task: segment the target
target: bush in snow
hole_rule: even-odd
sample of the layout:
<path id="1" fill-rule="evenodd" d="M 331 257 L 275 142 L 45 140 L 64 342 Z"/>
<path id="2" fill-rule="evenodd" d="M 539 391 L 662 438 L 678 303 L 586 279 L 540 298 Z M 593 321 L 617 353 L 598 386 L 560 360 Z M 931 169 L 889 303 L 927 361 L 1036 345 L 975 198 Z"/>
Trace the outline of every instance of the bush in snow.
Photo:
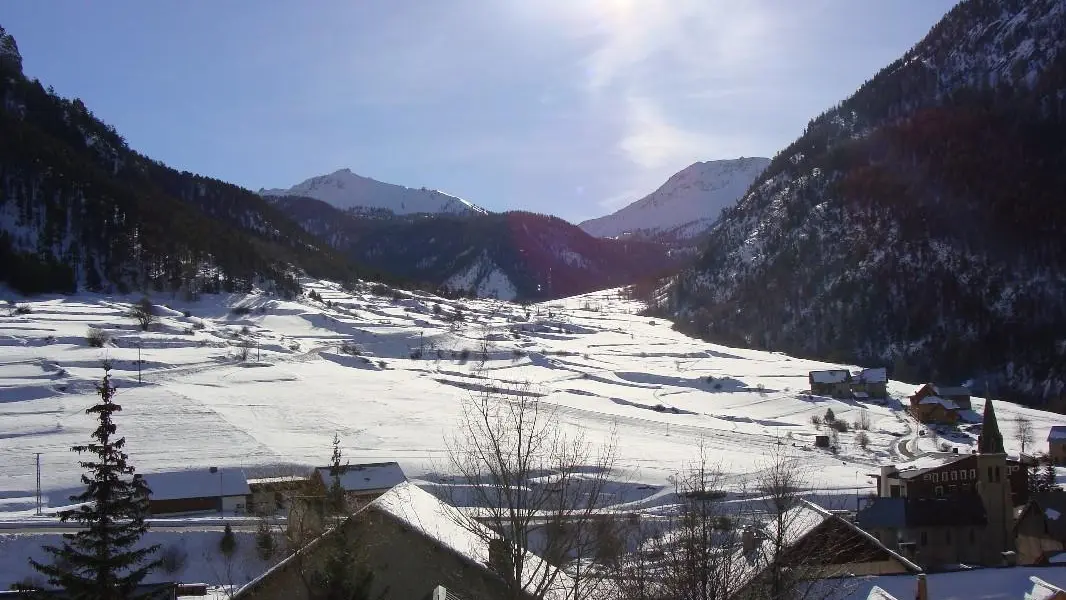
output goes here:
<path id="1" fill-rule="evenodd" d="M 99 329 L 91 327 L 87 330 L 86 337 L 86 341 L 90 347 L 101 348 L 109 341 L 109 337 L 107 333 Z"/>
<path id="2" fill-rule="evenodd" d="M 268 523 L 265 519 L 260 519 L 257 528 L 255 535 L 256 552 L 262 560 L 269 560 L 274 554 L 276 550 L 276 541 Z"/>
<path id="3" fill-rule="evenodd" d="M 817 415 L 812 415 L 810 419 L 812 424 L 815 425 L 816 429 L 820 429 L 820 428 L 822 424 L 823 423 L 822 418 Z"/>
<path id="4" fill-rule="evenodd" d="M 183 545 L 175 543 L 168 546 L 160 553 L 160 567 L 167 575 L 174 575 L 184 570 L 188 560 L 188 555 Z"/>
<path id="5" fill-rule="evenodd" d="M 870 441 L 868 434 L 864 431 L 860 431 L 855 438 L 856 442 L 861 448 L 865 450 L 868 446 Z"/>
<path id="6" fill-rule="evenodd" d="M 32 313 L 32 310 L 30 306 L 23 304 L 16 304 L 13 310 L 13 314 L 18 315 L 22 315 Z"/>
<path id="7" fill-rule="evenodd" d="M 835 420 L 828 424 L 831 428 L 837 432 L 843 433 L 849 431 L 849 427 L 847 423 L 842 420 Z"/>
<path id="8" fill-rule="evenodd" d="M 136 320 L 142 330 L 147 331 L 151 325 L 156 319 L 156 313 L 155 308 L 150 299 L 146 297 L 142 297 L 137 303 L 133 305 L 130 311 L 130 317 Z"/>

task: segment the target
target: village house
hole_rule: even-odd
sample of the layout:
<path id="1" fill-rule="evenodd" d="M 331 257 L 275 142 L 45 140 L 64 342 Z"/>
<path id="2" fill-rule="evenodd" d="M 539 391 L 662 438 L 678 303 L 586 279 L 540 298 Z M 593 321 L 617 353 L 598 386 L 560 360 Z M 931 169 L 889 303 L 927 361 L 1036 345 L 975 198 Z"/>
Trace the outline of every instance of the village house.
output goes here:
<path id="1" fill-rule="evenodd" d="M 506 591 L 504 580 L 494 567 L 493 557 L 499 549 L 492 546 L 494 542 L 507 543 L 485 527 L 471 520 L 458 510 L 411 483 L 403 482 L 367 504 L 336 528 L 328 531 L 300 551 L 286 558 L 235 593 L 233 600 L 307 600 L 311 597 L 306 582 L 310 573 L 319 565 L 327 543 L 336 539 L 330 536 L 344 536 L 344 543 L 350 543 L 356 556 L 353 568 L 360 567 L 373 574 L 372 588 L 366 596 L 418 600 L 431 598 L 442 587 L 447 590 L 447 596 L 471 600 L 493 600 L 510 596 Z M 573 584 L 565 574 L 561 573 L 545 597 L 553 600 L 564 597 L 562 590 Z M 546 563 L 533 556 L 525 565 L 525 577 L 533 577 L 547 569 Z"/>
<path id="2" fill-rule="evenodd" d="M 1019 564 L 1047 564 L 1050 558 L 1066 550 L 1066 491 L 1056 490 L 1035 494 L 1021 510 L 1017 518 L 1015 528 L 1017 544 L 1018 560 Z"/>
<path id="3" fill-rule="evenodd" d="M 384 462 L 349 465 L 342 466 L 338 481 L 348 500 L 368 501 L 381 495 L 393 487 L 408 480 L 402 469 L 396 462 Z M 317 493 L 324 495 L 333 482 L 331 467 L 317 467 L 310 477 L 310 495 Z"/>
<path id="4" fill-rule="evenodd" d="M 887 384 L 888 380 L 886 368 L 871 368 L 867 369 L 863 369 L 854 375 L 852 379 L 852 390 L 854 397 L 862 399 L 868 398 L 877 399 L 883 399 L 888 397 Z"/>
<path id="5" fill-rule="evenodd" d="M 839 369 L 835 370 L 809 371 L 809 383 L 811 393 L 815 395 L 830 396 L 834 398 L 850 398 L 852 394 L 851 385 L 851 375 L 849 371 L 845 369 Z"/>
<path id="6" fill-rule="evenodd" d="M 938 397 L 952 402 L 956 405 L 958 410 L 967 411 L 972 410 L 971 395 L 969 388 L 961 386 L 944 386 L 931 383 L 926 383 L 917 389 L 911 397 L 911 402 L 912 406 L 923 398 L 928 397 Z"/>
<path id="7" fill-rule="evenodd" d="M 1028 472 L 1022 462 L 1007 458 L 992 402 L 987 400 L 977 452 L 974 456 L 940 453 L 924 455 L 906 463 L 883 467 L 875 477 L 878 487 L 877 497 L 857 514 L 858 525 L 901 554 L 928 569 L 958 563 L 997 566 L 1009 561 L 1015 548 L 1014 524 L 1015 506 L 1028 502 Z"/>
<path id="8" fill-rule="evenodd" d="M 1051 584 L 1035 576 L 1030 576 L 1031 588 L 1024 596 L 1022 600 L 1066 600 L 1066 590 L 1057 586 Z"/>
<path id="9" fill-rule="evenodd" d="M 1048 448 L 1048 456 L 1055 465 L 1062 465 L 1066 464 L 1066 426 L 1053 426 L 1050 431 L 1047 438 Z"/>
<path id="10" fill-rule="evenodd" d="M 289 509 L 293 499 L 305 495 L 308 491 L 310 480 L 308 476 L 290 475 L 248 479 L 250 497 L 247 509 L 250 514 L 267 515 Z"/>
<path id="11" fill-rule="evenodd" d="M 959 406 L 951 400 L 935 396 L 927 396 L 917 399 L 911 397 L 911 407 L 910 411 L 913 417 L 923 424 L 956 424 L 960 419 Z"/>
<path id="12" fill-rule="evenodd" d="M 743 532 L 741 548 L 737 549 L 731 564 L 737 571 L 737 582 L 733 587 L 736 591 L 729 595 L 730 600 L 755 600 L 769 597 L 767 575 L 774 564 L 787 565 L 792 574 L 806 580 L 808 585 L 819 586 L 822 579 L 845 576 L 921 573 L 921 568 L 848 520 L 805 499 L 799 499 L 797 504 L 783 513 L 780 519 L 770 519 L 762 529 L 750 527 Z M 777 557 L 774 545 L 779 538 L 784 546 Z M 784 536 L 778 536 L 775 530 L 781 523 L 786 528 Z"/>
<path id="13" fill-rule="evenodd" d="M 144 479 L 151 490 L 149 501 L 149 512 L 153 515 L 209 511 L 240 513 L 246 512 L 250 491 L 243 469 L 210 467 L 192 470 L 150 473 L 144 475 Z"/>

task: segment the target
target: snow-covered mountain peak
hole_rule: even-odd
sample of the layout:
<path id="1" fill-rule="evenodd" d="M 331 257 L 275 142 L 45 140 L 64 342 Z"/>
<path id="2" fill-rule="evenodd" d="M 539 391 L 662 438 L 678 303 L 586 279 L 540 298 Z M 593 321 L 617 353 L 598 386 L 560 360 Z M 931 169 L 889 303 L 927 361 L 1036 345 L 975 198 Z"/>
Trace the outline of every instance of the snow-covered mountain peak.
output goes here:
<path id="1" fill-rule="evenodd" d="M 710 226 L 717 218 L 722 209 L 735 203 L 769 163 L 769 159 L 758 157 L 743 157 L 738 159 L 697 162 L 673 175 L 653 193 L 609 215 L 583 222 L 579 225 L 589 234 L 600 237 L 614 237 L 626 234 L 640 234 L 648 236 L 698 221 Z M 707 228 L 693 228 L 694 234 Z"/>
<path id="2" fill-rule="evenodd" d="M 436 190 L 424 188 L 411 188 L 382 182 L 356 174 L 348 168 L 343 168 L 328 174 L 313 177 L 288 189 L 261 189 L 259 193 L 264 196 L 302 196 L 317 199 L 344 210 L 371 211 L 386 210 L 398 215 L 421 213 L 446 213 L 459 214 L 488 212 L 467 201 Z"/>

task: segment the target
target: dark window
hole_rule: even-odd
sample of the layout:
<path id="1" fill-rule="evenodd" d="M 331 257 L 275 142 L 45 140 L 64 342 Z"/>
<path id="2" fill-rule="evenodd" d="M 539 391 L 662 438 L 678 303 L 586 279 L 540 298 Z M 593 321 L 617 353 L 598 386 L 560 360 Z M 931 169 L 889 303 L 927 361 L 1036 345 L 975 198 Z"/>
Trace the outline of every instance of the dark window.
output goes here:
<path id="1" fill-rule="evenodd" d="M 958 475 L 959 475 L 958 471 L 952 471 L 951 478 L 952 481 L 957 481 L 958 479 Z"/>
<path id="2" fill-rule="evenodd" d="M 928 541 L 928 537 L 927 532 L 923 531 L 922 531 L 920 535 L 920 544 L 923 546 L 927 545 Z"/>
<path id="3" fill-rule="evenodd" d="M 949 487 L 949 491 L 951 494 L 955 494 L 957 490 L 957 486 L 955 485 L 950 485 Z"/>
<path id="4" fill-rule="evenodd" d="M 970 469 L 969 476 L 971 480 L 975 480 L 976 478 L 976 469 Z"/>
<path id="5" fill-rule="evenodd" d="M 944 490 L 943 486 L 936 486 L 935 489 L 935 495 L 939 497 L 944 495 Z"/>
<path id="6" fill-rule="evenodd" d="M 999 466 L 995 466 L 995 481 L 998 482 L 1001 480 L 1001 470 Z"/>
<path id="7" fill-rule="evenodd" d="M 899 485 L 892 485 L 890 488 L 890 496 L 894 498 L 900 497 L 901 489 Z"/>
<path id="8" fill-rule="evenodd" d="M 993 478 L 993 469 L 991 466 L 987 467 L 988 473 L 988 481 L 990 482 L 994 481 Z"/>

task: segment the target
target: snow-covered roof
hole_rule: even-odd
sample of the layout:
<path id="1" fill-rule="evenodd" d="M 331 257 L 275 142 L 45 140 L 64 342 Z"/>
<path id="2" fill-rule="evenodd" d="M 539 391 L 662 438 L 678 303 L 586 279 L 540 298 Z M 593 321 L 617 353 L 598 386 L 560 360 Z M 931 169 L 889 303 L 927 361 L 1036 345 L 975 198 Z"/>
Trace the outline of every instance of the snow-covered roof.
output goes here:
<path id="1" fill-rule="evenodd" d="M 1030 581 L 1033 587 L 1024 595 L 1024 600 L 1050 600 L 1054 598 L 1059 594 L 1064 594 L 1066 591 L 1043 580 L 1036 576 L 1030 576 Z"/>
<path id="2" fill-rule="evenodd" d="M 345 491 L 352 492 L 383 490 L 393 487 L 406 481 L 406 477 L 403 471 L 396 462 L 386 462 L 384 463 L 375 463 L 348 465 L 340 476 L 340 484 Z M 332 478 L 329 467 L 320 467 L 315 469 L 325 485 L 330 485 Z"/>
<path id="3" fill-rule="evenodd" d="M 926 396 L 919 401 L 919 404 L 927 405 L 936 404 L 942 405 L 945 409 L 952 410 L 958 410 L 959 408 L 958 404 L 951 400 L 942 398 L 938 396 Z"/>
<path id="4" fill-rule="evenodd" d="M 370 508 L 384 512 L 404 522 L 408 526 L 477 564 L 487 566 L 489 558 L 488 540 L 498 537 L 490 529 L 466 516 L 456 508 L 446 503 L 410 482 L 403 482 L 371 502 Z M 535 556 L 530 555 L 524 563 L 523 575 L 529 578 L 527 582 L 537 581 L 548 565 Z M 563 591 L 573 584 L 564 573 L 560 572 L 547 598 L 565 598 Z"/>
<path id="5" fill-rule="evenodd" d="M 814 383 L 828 384 L 843 383 L 849 379 L 850 373 L 846 370 L 826 370 L 822 371 L 812 371 L 809 373 L 810 381 Z"/>
<path id="6" fill-rule="evenodd" d="M 919 456 L 909 461 L 895 464 L 895 467 L 898 472 L 900 477 L 913 477 L 969 457 L 970 455 L 949 453 L 930 452 Z"/>
<path id="7" fill-rule="evenodd" d="M 294 475 L 289 476 L 281 476 L 257 478 L 252 478 L 247 480 L 248 486 L 267 485 L 275 485 L 279 484 L 307 482 L 308 478 L 306 476 Z"/>
<path id="8" fill-rule="evenodd" d="M 881 588 L 875 585 L 870 591 L 866 599 L 867 600 L 898 600 L 897 598 Z"/>
<path id="9" fill-rule="evenodd" d="M 826 509 L 800 497 L 796 506 L 785 512 L 780 521 L 785 527 L 785 533 L 780 538 L 783 543 L 783 548 L 790 548 L 798 543 L 806 536 L 828 520 L 834 518 L 894 558 L 905 568 L 915 573 L 922 573 L 922 568 L 882 544 L 878 539 L 846 519 L 838 517 Z M 768 551 L 772 551 L 769 544 L 761 544 L 755 551 L 745 553 L 742 547 L 736 551 L 733 561 L 740 569 L 736 590 L 741 589 L 748 584 L 772 563 L 773 558 Z M 771 519 L 767 524 L 764 539 L 777 540 L 778 519 Z"/>
<path id="10" fill-rule="evenodd" d="M 241 496 L 249 494 L 250 490 L 243 469 L 237 468 L 220 468 L 213 472 L 208 467 L 203 469 L 152 473 L 144 474 L 144 478 L 152 492 L 151 500 L 169 500 L 226 496 Z"/>
<path id="11" fill-rule="evenodd" d="M 1066 426 L 1053 426 L 1050 430 L 1046 441 L 1066 441 Z"/>
<path id="12" fill-rule="evenodd" d="M 859 372 L 858 378 L 861 382 L 868 383 L 887 383 L 887 369 L 882 367 L 880 368 L 874 368 L 864 369 Z"/>

